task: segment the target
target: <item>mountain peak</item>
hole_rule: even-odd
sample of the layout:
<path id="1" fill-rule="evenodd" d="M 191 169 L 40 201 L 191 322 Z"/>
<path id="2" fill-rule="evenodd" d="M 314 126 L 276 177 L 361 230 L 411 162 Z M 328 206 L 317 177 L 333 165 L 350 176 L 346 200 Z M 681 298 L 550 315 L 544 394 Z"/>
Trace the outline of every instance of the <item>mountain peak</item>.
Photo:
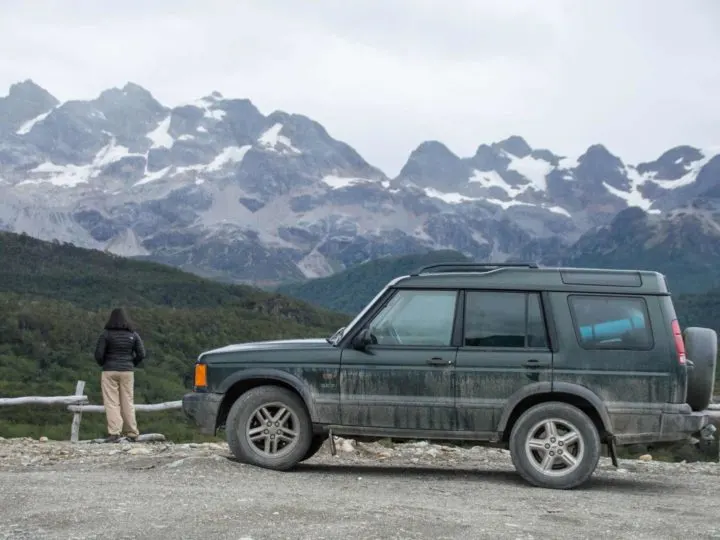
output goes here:
<path id="1" fill-rule="evenodd" d="M 513 135 L 504 140 L 493 144 L 492 147 L 498 150 L 502 150 L 515 156 L 521 158 L 528 156 L 532 151 L 532 149 L 525 139 L 520 136 Z"/>
<path id="2" fill-rule="evenodd" d="M 623 164 L 622 160 L 613 154 L 602 144 L 593 144 L 577 159 L 580 166 L 596 170 L 613 171 L 619 168 L 623 168 Z"/>
<path id="3" fill-rule="evenodd" d="M 448 159 L 459 160 L 460 158 L 455 154 L 444 144 L 436 140 L 429 140 L 421 143 L 411 154 L 410 159 L 411 159 L 420 155 L 426 156 L 430 156 L 436 159 Z"/>
<path id="4" fill-rule="evenodd" d="M 140 85 L 136 83 L 129 81 L 122 88 L 123 93 L 130 95 L 141 95 L 145 97 L 152 97 L 151 92 Z"/>
<path id="5" fill-rule="evenodd" d="M 509 158 L 494 145 L 481 144 L 477 149 L 474 156 L 469 160 L 473 167 L 481 171 L 501 170 L 505 168 L 509 162 Z"/>
<path id="6" fill-rule="evenodd" d="M 48 108 L 56 106 L 60 102 L 46 90 L 37 84 L 31 78 L 26 80 L 12 84 L 9 89 L 8 95 L 6 99 L 16 102 L 31 102 L 43 105 Z"/>
<path id="7" fill-rule="evenodd" d="M 121 88 L 114 87 L 103 91 L 98 98 L 99 101 L 109 100 L 125 102 L 128 101 L 140 101 L 145 102 L 150 101 L 154 102 L 156 101 L 149 90 L 134 82 L 128 82 Z"/>
<path id="8" fill-rule="evenodd" d="M 607 191 L 602 187 L 605 183 L 615 189 L 625 192 L 630 192 L 631 186 L 623 162 L 616 156 L 609 152 L 607 148 L 601 144 L 596 144 L 590 146 L 583 155 L 578 158 L 578 167 L 576 168 L 575 175 L 581 182 L 595 185 L 602 193 Z"/>
<path id="9" fill-rule="evenodd" d="M 586 159 L 597 160 L 615 160 L 620 161 L 618 157 L 611 153 L 604 145 L 600 144 L 594 144 L 589 147 L 586 151 L 580 158 L 580 160 Z"/>
<path id="10" fill-rule="evenodd" d="M 654 173 L 656 177 L 666 180 L 676 180 L 687 174 L 687 167 L 693 163 L 702 159 L 704 156 L 703 152 L 698 149 L 688 145 L 683 145 L 672 148 L 666 151 L 656 160 L 652 162 L 645 162 L 637 165 L 637 169 L 641 174 L 650 173 Z"/>
<path id="11" fill-rule="evenodd" d="M 410 155 L 408 160 L 396 180 L 408 181 L 422 187 L 432 187 L 443 191 L 468 182 L 469 172 L 464 162 L 444 144 L 436 140 L 429 140 L 421 143 Z"/>
<path id="12" fill-rule="evenodd" d="M 124 124 L 126 122 L 121 119 L 126 116 L 128 110 L 141 110 L 146 111 L 151 114 L 160 114 L 164 109 L 162 105 L 154 98 L 150 91 L 138 84 L 132 82 L 128 82 L 121 88 L 113 88 L 103 91 L 93 103 L 109 118 L 114 118 Z"/>
<path id="13" fill-rule="evenodd" d="M 9 94 L 5 97 L 0 97 L 0 133 L 6 130 L 13 131 L 21 130 L 24 134 L 24 126 L 30 127 L 29 122 L 43 114 L 47 113 L 59 104 L 59 100 L 28 78 L 27 80 L 10 85 Z"/>

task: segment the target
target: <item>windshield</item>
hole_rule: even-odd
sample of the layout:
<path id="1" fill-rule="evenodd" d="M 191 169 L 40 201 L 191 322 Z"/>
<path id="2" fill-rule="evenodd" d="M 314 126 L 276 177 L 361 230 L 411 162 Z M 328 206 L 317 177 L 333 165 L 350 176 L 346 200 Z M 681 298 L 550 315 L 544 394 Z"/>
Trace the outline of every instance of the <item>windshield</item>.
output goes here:
<path id="1" fill-rule="evenodd" d="M 333 345 L 337 345 L 344 335 L 347 329 L 352 329 L 366 313 L 380 298 L 386 292 L 390 285 L 397 281 L 397 279 L 387 285 L 369 302 L 366 305 L 347 326 L 341 328 L 326 340 Z"/>

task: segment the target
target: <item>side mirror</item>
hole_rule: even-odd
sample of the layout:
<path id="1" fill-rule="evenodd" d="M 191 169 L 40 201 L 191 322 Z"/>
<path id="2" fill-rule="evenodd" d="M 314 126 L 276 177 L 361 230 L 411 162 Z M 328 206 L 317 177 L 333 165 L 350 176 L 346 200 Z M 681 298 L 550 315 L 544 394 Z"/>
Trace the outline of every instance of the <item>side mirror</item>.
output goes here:
<path id="1" fill-rule="evenodd" d="M 357 350 L 363 350 L 372 342 L 369 331 L 366 327 L 358 333 L 352 340 L 352 346 Z"/>

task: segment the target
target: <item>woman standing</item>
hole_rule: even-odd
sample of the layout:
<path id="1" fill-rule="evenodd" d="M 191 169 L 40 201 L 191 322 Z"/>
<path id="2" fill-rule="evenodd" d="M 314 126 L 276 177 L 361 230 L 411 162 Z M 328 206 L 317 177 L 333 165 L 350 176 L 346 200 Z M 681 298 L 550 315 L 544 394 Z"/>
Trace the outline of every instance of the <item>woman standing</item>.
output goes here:
<path id="1" fill-rule="evenodd" d="M 101 386 L 107 421 L 108 442 L 117 442 L 123 433 L 127 438 L 134 441 L 139 436 L 134 409 L 134 369 L 146 356 L 145 346 L 123 308 L 116 308 L 112 312 L 97 342 L 95 353 L 95 360 L 102 367 Z"/>

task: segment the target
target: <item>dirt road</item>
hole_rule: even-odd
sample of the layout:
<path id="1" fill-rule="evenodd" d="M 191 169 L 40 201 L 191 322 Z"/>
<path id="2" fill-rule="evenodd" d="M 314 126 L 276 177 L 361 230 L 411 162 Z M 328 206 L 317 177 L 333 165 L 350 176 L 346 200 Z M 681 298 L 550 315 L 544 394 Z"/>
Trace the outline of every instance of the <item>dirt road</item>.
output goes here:
<path id="1" fill-rule="evenodd" d="M 618 471 L 603 459 L 590 487 L 564 492 L 529 487 L 515 474 L 506 451 L 488 449 L 461 450 L 424 444 L 395 445 L 391 450 L 377 444 L 353 446 L 347 441 L 336 458 L 325 450 L 293 472 L 279 473 L 233 462 L 225 445 L 119 444 L 81 445 L 65 443 L 0 440 L 0 539 L 176 539 L 318 539 L 474 539 L 685 538 L 720 538 L 720 463 L 666 464 L 657 462 L 623 461 Z"/>

